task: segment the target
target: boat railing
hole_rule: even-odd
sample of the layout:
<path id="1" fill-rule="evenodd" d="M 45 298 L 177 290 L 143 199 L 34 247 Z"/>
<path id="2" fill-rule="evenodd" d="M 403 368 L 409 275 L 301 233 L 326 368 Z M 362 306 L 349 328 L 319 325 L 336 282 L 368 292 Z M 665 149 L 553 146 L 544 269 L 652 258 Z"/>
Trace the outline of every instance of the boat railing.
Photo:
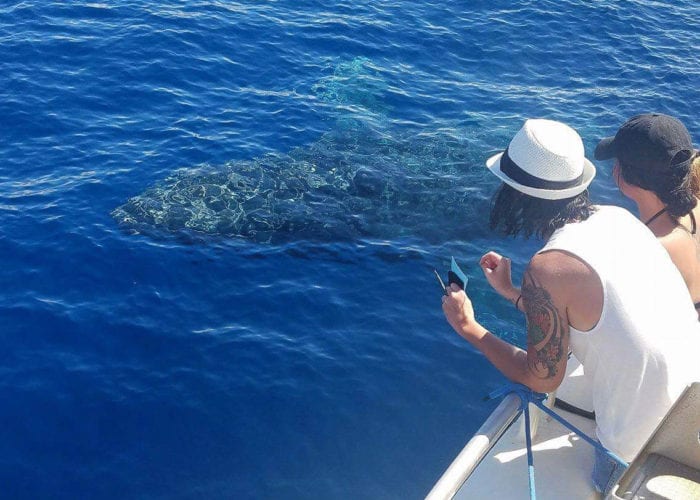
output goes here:
<path id="1" fill-rule="evenodd" d="M 521 407 L 521 400 L 516 394 L 512 393 L 505 396 L 504 398 L 466 445 L 437 482 L 427 496 L 425 500 L 436 500 L 451 499 L 473 472 L 482 460 L 519 415 Z"/>

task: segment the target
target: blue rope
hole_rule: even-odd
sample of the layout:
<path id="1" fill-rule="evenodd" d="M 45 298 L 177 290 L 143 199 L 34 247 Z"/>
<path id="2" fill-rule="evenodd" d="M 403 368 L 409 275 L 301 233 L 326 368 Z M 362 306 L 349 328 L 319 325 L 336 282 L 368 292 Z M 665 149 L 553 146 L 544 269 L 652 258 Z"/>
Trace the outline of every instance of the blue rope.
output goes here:
<path id="1" fill-rule="evenodd" d="M 591 438 L 555 412 L 548 408 L 541 402 L 534 402 L 538 407 L 546 413 L 554 418 L 567 428 L 575 433 L 580 437 L 597 449 L 605 453 L 608 457 L 627 468 L 628 463 L 606 448 L 598 441 Z"/>
<path id="2" fill-rule="evenodd" d="M 528 475 L 530 495 L 530 500 L 536 500 L 535 482 L 534 473 L 534 459 L 532 451 L 531 435 L 530 430 L 530 419 L 529 404 L 525 403 L 525 409 L 522 408 L 523 401 L 521 398 L 521 411 L 524 411 L 525 419 L 526 448 L 527 452 L 528 470 Z"/>
<path id="3" fill-rule="evenodd" d="M 626 467 L 627 463 L 596 440 L 593 439 L 545 405 L 544 402 L 549 396 L 544 393 L 538 393 L 521 384 L 514 383 L 510 383 L 492 392 L 484 399 L 489 400 L 497 398 L 512 393 L 516 394 L 520 400 L 520 407 L 519 412 L 524 413 L 525 421 L 525 431 L 527 455 L 530 496 L 530 500 L 536 500 L 535 482 L 534 473 L 534 458 L 532 452 L 532 447 L 530 427 L 530 419 L 529 404 L 532 403 L 590 444 L 595 448 L 603 452 L 610 458 Z"/>

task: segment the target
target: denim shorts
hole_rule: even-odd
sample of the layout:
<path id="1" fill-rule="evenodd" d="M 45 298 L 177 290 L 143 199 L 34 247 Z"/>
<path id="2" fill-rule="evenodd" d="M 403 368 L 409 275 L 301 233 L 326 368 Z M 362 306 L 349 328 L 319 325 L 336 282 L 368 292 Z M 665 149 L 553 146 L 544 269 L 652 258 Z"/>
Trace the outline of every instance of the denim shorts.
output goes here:
<path id="1" fill-rule="evenodd" d="M 592 477 L 594 486 L 598 492 L 604 495 L 608 494 L 612 488 L 618 481 L 627 468 L 620 463 L 614 460 L 601 450 L 597 448 L 595 450 L 595 460 Z"/>

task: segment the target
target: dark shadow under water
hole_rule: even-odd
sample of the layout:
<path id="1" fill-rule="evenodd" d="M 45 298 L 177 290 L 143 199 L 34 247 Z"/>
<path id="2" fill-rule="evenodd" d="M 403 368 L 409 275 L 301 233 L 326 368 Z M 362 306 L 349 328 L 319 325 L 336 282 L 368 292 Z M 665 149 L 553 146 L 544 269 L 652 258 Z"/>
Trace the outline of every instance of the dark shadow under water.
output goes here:
<path id="1" fill-rule="evenodd" d="M 358 112 L 347 112 L 336 121 L 336 127 L 309 146 L 296 148 L 289 152 L 268 154 L 248 161 L 236 161 L 219 167 L 205 166 L 180 170 L 114 210 L 111 214 L 123 229 L 157 238 L 175 236 L 191 242 L 209 238 L 237 238 L 260 243 L 283 243 L 293 241 L 350 241 L 364 238 L 386 240 L 406 237 L 435 242 L 468 236 L 470 222 L 489 210 L 480 188 L 486 174 L 479 156 L 467 139 L 443 132 L 408 133 L 391 130 L 384 115 L 388 108 L 381 102 L 382 85 L 366 59 L 360 58 L 337 66 L 332 77 L 321 80 L 314 88 L 321 98 L 334 100 L 341 106 L 353 105 Z"/>

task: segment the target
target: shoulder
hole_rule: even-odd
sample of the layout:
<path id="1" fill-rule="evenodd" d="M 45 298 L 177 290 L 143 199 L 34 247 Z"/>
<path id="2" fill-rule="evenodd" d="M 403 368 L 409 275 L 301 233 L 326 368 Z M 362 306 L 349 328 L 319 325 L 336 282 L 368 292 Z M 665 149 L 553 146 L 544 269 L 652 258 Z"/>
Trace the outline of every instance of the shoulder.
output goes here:
<path id="1" fill-rule="evenodd" d="M 691 234 L 683 228 L 677 227 L 672 231 L 665 235 L 657 237 L 657 238 L 670 254 L 675 254 L 679 256 L 690 255 L 694 255 L 697 244 Z"/>
<path id="2" fill-rule="evenodd" d="M 620 207 L 596 205 L 592 214 L 585 220 L 568 224 L 554 232 L 541 251 L 552 249 L 571 249 L 575 252 L 590 250 L 599 241 L 617 241 L 620 236 L 625 237 L 628 233 L 636 238 L 644 234 L 647 238 L 651 237 L 647 228 L 633 215 L 625 209 Z"/>
<path id="3" fill-rule="evenodd" d="M 541 287 L 547 289 L 553 300 L 561 307 L 573 307 L 575 313 L 584 306 L 588 307 L 589 305 L 597 310 L 601 308 L 602 298 L 602 287 L 600 279 L 595 271 L 585 262 L 578 257 L 565 251 L 559 250 L 550 250 L 535 255 L 529 263 L 524 279 L 536 284 Z M 587 296 L 587 300 L 580 299 Z"/>
<path id="4" fill-rule="evenodd" d="M 624 227 L 634 227 L 648 231 L 647 227 L 644 224 L 638 217 L 624 207 L 608 205 L 597 205 L 596 210 L 591 217 L 604 222 L 613 226 L 619 227 L 619 225 L 624 225 Z"/>
<path id="5" fill-rule="evenodd" d="M 579 257 L 562 249 L 545 250 L 533 256 L 528 265 L 528 272 L 542 280 L 550 282 L 556 282 L 564 280 L 573 279 L 590 274 L 593 270 Z"/>
<path id="6" fill-rule="evenodd" d="M 638 221 L 637 217 L 630 212 L 625 208 L 619 206 L 611 205 L 594 205 L 594 212 L 591 216 L 616 218 L 627 219 Z"/>
<path id="7" fill-rule="evenodd" d="M 693 276 L 697 271 L 699 267 L 698 260 L 698 245 L 692 235 L 682 228 L 677 228 L 668 234 L 658 238 L 660 242 L 667 251 L 673 262 L 680 271 L 687 284 L 691 281 Z"/>

